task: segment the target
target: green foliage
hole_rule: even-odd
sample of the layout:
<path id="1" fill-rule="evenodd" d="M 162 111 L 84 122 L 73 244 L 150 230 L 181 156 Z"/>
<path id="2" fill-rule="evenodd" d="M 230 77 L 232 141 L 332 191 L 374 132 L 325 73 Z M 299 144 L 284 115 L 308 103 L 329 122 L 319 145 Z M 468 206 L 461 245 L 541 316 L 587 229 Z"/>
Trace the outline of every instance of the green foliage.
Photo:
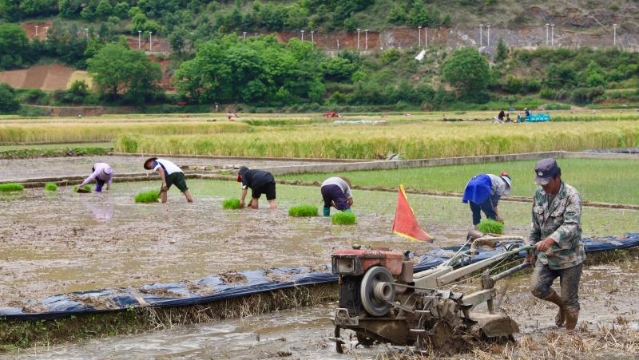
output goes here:
<path id="1" fill-rule="evenodd" d="M 73 191 L 76 192 L 80 192 L 89 193 L 91 192 L 91 188 L 89 185 L 85 185 L 81 187 L 80 187 L 76 185 L 76 186 L 73 187 Z"/>
<path id="2" fill-rule="evenodd" d="M 298 206 L 294 206 L 290 208 L 289 209 L 289 213 L 288 211 L 289 216 L 298 217 L 312 217 L 317 216 L 318 212 L 318 207 L 313 205 L 300 205 Z"/>
<path id="3" fill-rule="evenodd" d="M 131 104 L 140 104 L 154 100 L 159 90 L 159 85 L 162 75 L 159 64 L 153 63 L 142 52 L 131 50 L 119 44 L 111 43 L 101 48 L 95 56 L 87 61 L 89 66 L 88 70 L 93 76 L 93 80 L 102 98 L 109 101 L 121 101 Z"/>
<path id="4" fill-rule="evenodd" d="M 0 70 L 12 69 L 18 67 L 28 64 L 27 58 L 30 50 L 29 47 L 29 42 L 25 32 L 18 24 L 8 24 L 0 23 Z"/>
<path id="5" fill-rule="evenodd" d="M 159 194 L 157 190 L 149 190 L 147 191 L 143 191 L 139 193 L 135 196 L 135 202 L 138 203 L 154 203 L 158 202 L 159 196 Z"/>
<path id="6" fill-rule="evenodd" d="M 15 90 L 8 84 L 4 83 L 0 83 L 0 114 L 9 114 L 16 113 L 20 108 L 20 104 L 18 101 Z"/>
<path id="7" fill-rule="evenodd" d="M 458 90 L 462 98 L 467 98 L 486 91 L 490 78 L 490 74 L 487 60 L 474 48 L 463 48 L 454 52 L 446 62 L 442 66 L 443 79 Z"/>
<path id="8" fill-rule="evenodd" d="M 22 184 L 14 183 L 2 183 L 4 184 L 0 184 L 0 192 L 4 193 L 9 192 L 21 192 L 24 190 L 24 186 Z"/>
<path id="9" fill-rule="evenodd" d="M 38 157 L 53 157 L 76 156 L 99 156 L 108 155 L 111 149 L 101 148 L 55 148 L 53 149 L 30 149 L 10 150 L 0 151 L 0 159 L 26 159 Z"/>
<path id="10" fill-rule="evenodd" d="M 227 199 L 223 200 L 222 207 L 223 205 L 223 209 L 240 209 L 240 200 L 237 198 L 230 198 L 232 199 Z"/>
<path id="11" fill-rule="evenodd" d="M 44 187 L 45 191 L 51 191 L 49 192 L 57 191 L 58 187 L 56 183 L 51 182 L 47 182 Z"/>
<path id="12" fill-rule="evenodd" d="M 491 219 L 482 219 L 478 225 L 478 230 L 483 233 L 486 234 L 502 234 L 503 232 L 504 224 L 498 221 Z"/>
<path id="13" fill-rule="evenodd" d="M 504 42 L 502 38 L 499 38 L 499 40 L 497 46 L 497 51 L 495 57 L 495 61 L 500 62 L 504 61 L 507 59 L 508 55 L 508 49 Z"/>
<path id="14" fill-rule="evenodd" d="M 356 216 L 351 212 L 338 212 L 331 216 L 331 220 L 332 224 L 341 225 L 351 225 L 356 223 Z"/>

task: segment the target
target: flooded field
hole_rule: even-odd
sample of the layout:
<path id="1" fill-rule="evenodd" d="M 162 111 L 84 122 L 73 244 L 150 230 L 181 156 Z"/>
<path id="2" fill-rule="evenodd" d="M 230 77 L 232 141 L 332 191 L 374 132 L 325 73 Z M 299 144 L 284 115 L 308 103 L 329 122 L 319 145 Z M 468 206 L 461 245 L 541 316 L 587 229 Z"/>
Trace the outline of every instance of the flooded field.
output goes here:
<path id="1" fill-rule="evenodd" d="M 117 173 L 143 172 L 140 157 L 113 157 L 106 160 L 116 168 L 116 179 L 110 192 L 77 194 L 69 187 L 61 187 L 54 194 L 37 188 L 26 189 L 22 195 L 0 196 L 3 214 L 0 218 L 0 307 L 30 307 L 29 301 L 67 292 L 136 286 L 177 281 L 193 281 L 209 275 L 244 270 L 302 266 L 320 269 L 330 262 L 330 254 L 336 249 L 347 248 L 354 244 L 411 251 L 418 257 L 432 248 L 462 243 L 469 229 L 470 211 L 458 198 L 408 195 L 422 228 L 437 239 L 434 244 L 412 242 L 391 233 L 397 193 L 354 190 L 357 225 L 336 227 L 323 217 L 297 219 L 287 216 L 288 207 L 310 203 L 321 207 L 319 188 L 287 185 L 277 186 L 279 210 L 269 211 L 263 198 L 259 210 L 222 210 L 222 200 L 240 195 L 240 185 L 233 181 L 187 180 L 196 202 L 188 204 L 178 190 L 170 189 L 168 204 L 135 204 L 133 198 L 140 191 L 160 188 L 158 176 L 151 173 L 148 182 L 121 183 L 117 181 Z M 258 359 L 269 358 L 322 359 L 369 358 L 383 351 L 384 347 L 351 349 L 346 355 L 335 355 L 330 318 L 334 303 L 317 307 L 156 331 L 141 335 L 96 340 L 81 344 L 22 350 L 7 357 L 85 359 L 164 358 Z M 598 327 L 624 326 L 637 328 L 639 289 L 635 286 L 638 267 L 629 262 L 617 265 L 585 268 L 582 289 L 583 323 L 588 326 L 578 334 L 595 338 Z M 527 275 L 503 281 L 505 293 L 500 304 L 520 325 L 523 335 L 539 339 L 556 330 L 553 325 L 554 309 L 534 299 L 527 291 Z M 0 181 L 45 176 L 88 175 L 91 165 L 99 159 L 87 158 L 3 161 Z M 584 212 L 584 236 L 617 235 L 639 230 L 639 217 L 636 211 L 608 209 L 589 209 Z M 504 202 L 499 205 L 507 220 L 507 233 L 526 236 L 530 217 L 530 205 Z M 175 162 L 180 164 L 233 167 L 237 161 L 202 159 L 185 159 Z M 242 161 L 250 167 L 277 166 L 277 162 Z M 636 344 L 620 353 L 637 354 Z M 595 218 L 601 225 L 593 225 Z"/>

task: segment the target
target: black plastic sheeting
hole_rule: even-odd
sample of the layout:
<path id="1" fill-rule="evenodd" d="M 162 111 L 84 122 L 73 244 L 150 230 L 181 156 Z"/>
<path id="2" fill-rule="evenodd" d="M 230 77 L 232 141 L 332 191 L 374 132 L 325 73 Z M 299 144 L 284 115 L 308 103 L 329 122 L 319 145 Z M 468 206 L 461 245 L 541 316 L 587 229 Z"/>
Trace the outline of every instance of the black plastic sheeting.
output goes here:
<path id="1" fill-rule="evenodd" d="M 48 320 L 81 314 L 120 311 L 133 307 L 171 307 L 196 305 L 300 286 L 322 284 L 336 282 L 339 278 L 330 272 L 330 265 L 321 268 L 327 272 L 316 272 L 304 267 L 251 270 L 233 273 L 238 281 L 227 283 L 224 276 L 209 276 L 194 282 L 157 283 L 134 288 L 105 289 L 56 295 L 40 300 L 32 300 L 28 303 L 30 308 L 44 308 L 49 310 L 43 312 L 35 313 L 26 312 L 23 308 L 7 307 L 0 308 L 0 319 L 32 321 L 39 320 Z M 613 237 L 599 238 L 597 240 L 583 239 L 587 253 L 623 249 L 639 246 L 639 233 L 631 233 L 621 239 Z M 415 266 L 414 271 L 418 272 L 438 266 L 450 258 L 458 251 L 464 252 L 468 247 L 454 246 L 429 251 Z M 454 266 L 461 266 L 486 259 L 497 254 L 516 242 L 509 242 L 498 245 L 496 250 L 480 250 L 474 257 L 464 256 Z M 190 290 L 194 288 L 201 289 L 209 289 L 209 294 L 202 295 Z M 100 303 L 100 309 L 90 305 Z M 518 256 L 525 257 L 525 252 L 521 251 Z"/>

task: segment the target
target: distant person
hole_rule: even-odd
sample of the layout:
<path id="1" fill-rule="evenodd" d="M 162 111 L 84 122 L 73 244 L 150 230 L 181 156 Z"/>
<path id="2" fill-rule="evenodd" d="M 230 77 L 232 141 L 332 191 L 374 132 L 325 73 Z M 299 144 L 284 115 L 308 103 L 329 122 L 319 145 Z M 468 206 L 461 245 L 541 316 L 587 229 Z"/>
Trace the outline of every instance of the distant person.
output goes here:
<path id="1" fill-rule="evenodd" d="M 558 306 L 558 312 L 554 321 L 559 328 L 565 324 L 567 332 L 574 330 L 577 324 L 580 308 L 578 292 L 583 263 L 586 257 L 582 240 L 581 214 L 582 210 L 581 196 L 575 188 L 562 181 L 561 176 L 561 171 L 555 159 L 549 158 L 538 161 L 535 167 L 535 181 L 540 187 L 535 192 L 533 199 L 531 229 L 528 240 L 529 244 L 535 246 L 536 253 L 530 253 L 524 261 L 534 266 L 530 288 L 533 295 L 540 299 L 554 303 Z M 559 295 L 551 286 L 556 278 L 560 279 L 559 285 L 560 289 Z"/>
<path id="2" fill-rule="evenodd" d="M 510 118 L 510 114 L 508 113 L 507 112 L 505 122 L 508 123 L 512 122 L 512 119 Z"/>
<path id="3" fill-rule="evenodd" d="M 351 184 L 349 179 L 345 177 L 339 177 L 330 177 L 321 184 L 321 194 L 324 202 L 323 213 L 324 216 L 330 216 L 330 210 L 331 206 L 336 208 L 338 210 L 345 212 L 352 212 L 351 207 L 353 204 L 353 199 L 351 191 Z"/>
<path id="4" fill-rule="evenodd" d="M 242 209 L 246 205 L 245 200 L 249 187 L 252 191 L 251 199 L 248 205 L 249 208 L 258 209 L 258 203 L 262 193 L 264 193 L 271 209 L 277 209 L 276 196 L 276 184 L 273 175 L 269 172 L 262 170 L 254 169 L 250 169 L 245 166 L 243 166 L 239 169 L 237 181 L 242 183 L 242 190 L 240 202 L 240 206 Z"/>
<path id="5" fill-rule="evenodd" d="M 96 185 L 95 192 L 101 192 L 104 185 L 106 184 L 106 190 L 110 190 L 111 185 L 113 177 L 113 171 L 109 164 L 105 163 L 95 163 L 92 168 L 92 173 L 77 187 L 80 188 L 91 182 L 95 180 L 96 181 Z"/>
<path id="6" fill-rule="evenodd" d="M 504 110 L 501 110 L 498 115 L 497 118 L 499 121 L 500 122 L 504 122 L 505 117 L 505 113 Z"/>
<path id="7" fill-rule="evenodd" d="M 526 117 L 530 117 L 531 115 L 531 113 L 529 109 L 528 108 L 524 108 L 524 116 Z"/>
<path id="8" fill-rule="evenodd" d="M 470 208 L 472 212 L 472 218 L 474 229 L 477 229 L 477 226 L 481 220 L 481 212 L 483 211 L 486 217 L 503 223 L 505 221 L 499 216 L 498 203 L 502 195 L 509 195 L 511 191 L 512 181 L 508 173 L 502 172 L 500 176 L 492 174 L 479 174 L 473 177 L 467 184 L 464 191 L 462 202 L 470 204 Z"/>
<path id="9" fill-rule="evenodd" d="M 162 185 L 159 193 L 162 203 L 166 203 L 167 199 L 167 193 L 170 187 L 174 185 L 183 193 L 189 203 L 194 202 L 188 189 L 183 171 L 176 165 L 172 162 L 168 160 L 153 157 L 148 159 L 144 163 L 144 168 L 148 170 L 153 170 L 159 173 L 162 181 Z"/>

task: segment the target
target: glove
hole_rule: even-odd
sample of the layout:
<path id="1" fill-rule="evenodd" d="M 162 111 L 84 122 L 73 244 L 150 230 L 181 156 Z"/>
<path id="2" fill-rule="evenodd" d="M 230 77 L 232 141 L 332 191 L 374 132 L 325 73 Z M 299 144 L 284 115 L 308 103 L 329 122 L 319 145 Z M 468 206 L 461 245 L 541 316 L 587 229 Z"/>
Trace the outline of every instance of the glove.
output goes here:
<path id="1" fill-rule="evenodd" d="M 323 207 L 323 216 L 330 216 L 330 207 Z"/>
<path id="2" fill-rule="evenodd" d="M 350 208 L 343 211 L 344 212 L 353 214 L 351 213 L 353 213 L 351 209 Z"/>

